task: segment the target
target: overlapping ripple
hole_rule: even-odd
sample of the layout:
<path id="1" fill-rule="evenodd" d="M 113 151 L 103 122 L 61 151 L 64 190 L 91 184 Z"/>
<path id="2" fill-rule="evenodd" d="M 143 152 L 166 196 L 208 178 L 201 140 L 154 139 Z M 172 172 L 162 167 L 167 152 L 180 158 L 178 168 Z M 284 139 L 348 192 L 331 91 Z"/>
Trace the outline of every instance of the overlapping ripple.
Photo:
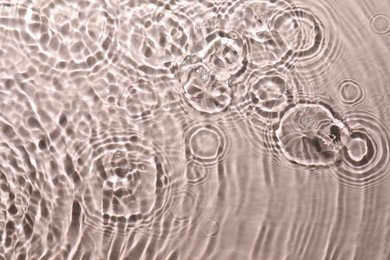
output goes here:
<path id="1" fill-rule="evenodd" d="M 291 167 L 304 167 L 304 169 L 314 169 L 319 172 L 330 167 L 334 167 L 340 161 L 340 154 L 346 143 L 350 138 L 350 130 L 343 117 L 343 116 L 331 102 L 332 101 L 318 96 L 302 95 L 295 95 L 290 104 L 280 113 L 277 121 L 269 121 L 263 133 L 265 149 L 274 159 L 275 164 L 283 165 L 287 169 Z"/>
<path id="2" fill-rule="evenodd" d="M 390 130 L 387 123 L 390 111 L 388 48 L 390 16 L 385 2 L 270 0 L 229 1 L 151 1 L 147 0 L 29 1 L 2 1 L 0 10 L 0 259 L 252 259 L 386 259 L 390 254 L 386 246 L 390 238 L 388 215 L 389 156 Z"/>
<path id="3" fill-rule="evenodd" d="M 127 222 L 129 227 L 136 227 L 146 226 L 162 214 L 169 200 L 171 180 L 169 174 L 172 169 L 171 164 L 160 149 L 151 144 L 145 137 L 130 129 L 122 128 L 115 125 L 107 129 L 93 129 L 87 143 L 80 146 L 77 153 L 78 157 L 75 163 L 83 181 L 83 194 L 85 210 L 89 213 L 92 224 L 95 219 L 100 219 L 104 217 L 115 217 L 120 218 Z"/>
<path id="4" fill-rule="evenodd" d="M 61 170 L 50 155 L 46 155 L 48 164 L 40 158 L 41 152 L 47 149 L 44 139 L 35 144 L 31 142 L 23 142 L 21 130 L 12 127 L 6 120 L 2 119 L 0 123 L 1 130 L 0 135 L 1 140 L 0 157 L 0 224 L 3 228 L 0 234 L 1 255 L 8 259 L 32 259 L 41 256 L 42 252 L 49 251 L 48 244 L 54 252 L 61 247 L 59 232 L 64 234 L 68 223 L 68 219 L 59 217 L 69 210 L 70 185 L 65 177 L 60 174 Z M 56 188 L 52 188 L 56 185 L 60 186 Z M 53 173 L 49 174 L 52 169 Z"/>
<path id="5" fill-rule="evenodd" d="M 339 181 L 341 185 L 351 189 L 362 190 L 371 189 L 385 183 L 388 179 L 390 174 L 388 165 L 390 161 L 389 156 L 389 141 L 390 136 L 388 127 L 384 123 L 378 116 L 365 110 L 357 109 L 352 110 L 348 110 L 346 121 L 351 132 L 349 139 L 344 145 L 342 151 L 341 162 L 336 165 L 332 170 L 332 176 Z"/>
<path id="6" fill-rule="evenodd" d="M 191 124 L 186 127 L 183 132 L 184 138 L 186 163 L 185 170 L 187 181 L 189 185 L 198 186 L 208 182 L 212 177 L 216 178 L 217 167 L 224 162 L 231 151 L 232 143 L 224 129 L 215 125 L 207 123 L 200 124 Z"/>

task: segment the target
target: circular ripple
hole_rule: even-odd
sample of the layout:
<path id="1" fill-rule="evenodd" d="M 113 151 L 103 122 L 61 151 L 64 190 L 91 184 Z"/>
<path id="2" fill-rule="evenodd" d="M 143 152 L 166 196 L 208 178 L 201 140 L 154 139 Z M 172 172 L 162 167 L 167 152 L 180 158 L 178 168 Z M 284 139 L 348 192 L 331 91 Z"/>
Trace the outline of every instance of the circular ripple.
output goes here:
<path id="1" fill-rule="evenodd" d="M 353 189 L 369 189 L 377 186 L 387 181 L 389 177 L 389 164 L 390 160 L 389 155 L 390 133 L 388 128 L 381 119 L 368 111 L 355 109 L 344 112 L 348 115 L 346 121 L 351 131 L 350 139 L 345 144 L 342 150 L 341 162 L 331 169 L 333 177 L 339 181 L 340 185 Z"/>
<path id="2" fill-rule="evenodd" d="M 196 35 L 190 36 L 193 42 L 185 46 L 187 54 L 184 58 L 177 63 L 175 76 L 179 82 L 179 92 L 181 96 L 183 107 L 189 114 L 197 116 L 201 118 L 210 117 L 222 117 L 229 108 L 233 100 L 232 83 L 246 73 L 248 63 L 247 58 L 248 49 L 246 40 L 234 27 L 214 16 L 210 17 L 206 16 L 203 22 L 197 26 Z"/>
<path id="3" fill-rule="evenodd" d="M 315 60 L 323 56 L 324 48 L 326 48 L 327 40 L 324 33 L 325 27 L 323 23 L 310 9 L 299 6 L 290 6 L 272 14 L 269 23 L 269 27 L 279 32 L 285 40 L 288 45 L 293 51 L 295 57 L 299 59 L 300 62 L 311 62 L 311 60 Z"/>
<path id="4" fill-rule="evenodd" d="M 172 198 L 172 204 L 170 208 L 170 210 L 174 218 L 180 220 L 186 220 L 191 219 L 194 214 L 196 209 L 195 210 L 196 201 L 197 199 L 195 194 L 189 190 L 183 190 L 185 191 L 180 191 L 173 195 Z"/>
<path id="5" fill-rule="evenodd" d="M 140 79 L 135 82 L 130 84 L 119 99 L 117 105 L 133 120 L 144 120 L 156 117 L 156 116 L 161 115 L 161 100 L 160 96 L 156 91 L 153 82 L 148 81 L 143 79 Z"/>
<path id="6" fill-rule="evenodd" d="M 291 101 L 292 97 L 297 91 L 298 87 L 296 83 L 290 79 L 288 72 L 279 71 L 270 66 L 266 66 L 261 68 L 252 70 L 244 84 L 245 88 L 238 87 L 236 92 L 238 97 L 236 102 L 238 110 L 250 118 L 256 115 L 260 118 L 260 121 L 268 123 L 272 118 L 279 118 L 279 113 L 285 109 Z"/>
<path id="7" fill-rule="evenodd" d="M 196 55 L 200 61 L 208 67 L 218 80 L 226 80 L 233 76 L 236 77 L 245 72 L 247 62 L 246 57 L 248 52 L 246 39 L 242 36 L 238 30 L 231 26 L 227 26 L 223 21 L 219 21 L 216 17 L 212 17 L 205 22 L 200 28 L 202 36 L 196 44 L 187 46 L 188 50 L 192 55 Z M 215 21 L 226 25 L 222 27 L 215 25 Z"/>
<path id="8" fill-rule="evenodd" d="M 201 117 L 218 116 L 222 116 L 222 113 L 227 111 L 232 103 L 233 95 L 229 81 L 225 78 L 222 80 L 218 79 L 218 76 L 204 63 L 195 54 L 184 58 L 179 67 L 176 76 L 180 84 L 179 89 L 179 94 L 181 97 L 183 107 L 188 113 L 197 115 Z"/>
<path id="9" fill-rule="evenodd" d="M 304 166 L 315 167 L 328 167 L 335 164 L 338 161 L 340 152 L 349 137 L 350 132 L 347 126 L 343 121 L 339 114 L 334 112 L 328 104 L 317 99 L 312 100 L 308 99 L 306 100 L 297 100 L 282 113 L 279 120 L 276 124 L 270 124 L 269 134 L 265 133 L 265 142 L 271 152 L 280 151 L 287 161 Z"/>
<path id="10" fill-rule="evenodd" d="M 289 50 L 281 59 L 280 64 L 295 69 L 297 73 L 308 81 L 313 83 L 317 89 L 325 88 L 326 82 L 333 76 L 329 74 L 333 67 L 338 67 L 333 63 L 343 59 L 347 52 L 343 43 L 344 38 L 340 29 L 340 25 L 347 27 L 346 21 L 342 19 L 341 8 L 335 4 L 337 3 L 313 1 L 309 3 L 295 4 L 290 4 L 285 8 L 273 13 L 269 21 L 269 27 L 277 31 L 286 42 Z"/>
<path id="11" fill-rule="evenodd" d="M 367 104 L 370 109 L 376 112 L 383 118 L 385 118 L 389 115 L 390 111 L 390 92 L 386 92 L 382 94 L 374 94 L 368 97 L 367 100 Z"/>
<path id="12" fill-rule="evenodd" d="M 337 83 L 336 88 L 342 102 L 347 105 L 355 105 L 359 104 L 363 101 L 365 96 L 365 92 L 364 88 L 359 82 L 354 79 L 343 79 Z"/>
<path id="13" fill-rule="evenodd" d="M 202 165 L 195 161 L 191 160 L 190 160 L 186 162 L 185 169 L 186 179 L 188 184 L 191 185 L 198 186 L 208 182 L 211 176 L 215 171 L 215 167 L 210 166 L 206 165 Z"/>
<path id="14" fill-rule="evenodd" d="M 196 188 L 192 187 L 185 187 L 179 190 L 175 191 L 172 195 L 172 199 L 170 203 L 164 220 L 168 221 L 169 225 L 173 225 L 171 229 L 164 231 L 172 235 L 179 234 L 183 232 L 189 233 L 189 229 L 194 230 L 199 224 L 205 212 L 205 209 L 208 207 L 209 203 L 212 199 L 211 186 L 207 185 L 200 187 Z"/>
<path id="15" fill-rule="evenodd" d="M 184 139 L 186 151 L 186 157 L 187 161 L 194 161 L 197 165 L 205 167 L 209 166 L 213 166 L 220 162 L 225 160 L 229 152 L 231 143 L 225 131 L 218 127 L 214 125 L 208 124 L 198 124 L 188 127 L 184 132 Z"/>
<path id="16" fill-rule="evenodd" d="M 202 235 L 206 238 L 212 238 L 217 236 L 219 232 L 220 226 L 220 224 L 216 219 L 212 218 L 209 217 L 209 218 L 204 219 L 201 224 L 201 228 L 200 231 Z"/>
<path id="17" fill-rule="evenodd" d="M 118 218 L 125 219 L 127 223 L 127 228 L 137 228 L 149 226 L 161 216 L 169 201 L 170 189 L 170 165 L 165 155 L 158 147 L 147 140 L 136 131 L 128 130 L 121 126 L 111 126 L 106 131 L 93 130 L 89 140 L 89 144 L 84 146 L 77 152 L 79 155 L 75 162 L 83 179 L 83 194 L 86 210 L 91 216 L 90 221 L 105 218 Z"/>
<path id="18" fill-rule="evenodd" d="M 376 13 L 371 17 L 370 22 L 371 28 L 373 32 L 379 35 L 385 35 L 389 33 L 390 31 L 390 18 L 387 14 L 383 13 Z"/>

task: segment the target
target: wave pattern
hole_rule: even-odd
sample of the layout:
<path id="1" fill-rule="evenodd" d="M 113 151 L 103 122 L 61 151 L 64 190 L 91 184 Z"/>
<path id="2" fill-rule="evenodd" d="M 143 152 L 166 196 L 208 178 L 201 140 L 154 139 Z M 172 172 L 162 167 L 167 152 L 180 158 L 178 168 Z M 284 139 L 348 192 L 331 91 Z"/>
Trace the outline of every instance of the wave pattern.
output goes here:
<path id="1" fill-rule="evenodd" d="M 390 141 L 389 62 L 390 7 L 383 1 L 360 2 L 331 0 L 322 1 L 274 0 L 226 1 L 96 0 L 76 1 L 8 0 L 0 2 L 0 260 L 45 259 L 109 260 L 146 259 L 285 259 L 389 259 L 389 145 Z"/>

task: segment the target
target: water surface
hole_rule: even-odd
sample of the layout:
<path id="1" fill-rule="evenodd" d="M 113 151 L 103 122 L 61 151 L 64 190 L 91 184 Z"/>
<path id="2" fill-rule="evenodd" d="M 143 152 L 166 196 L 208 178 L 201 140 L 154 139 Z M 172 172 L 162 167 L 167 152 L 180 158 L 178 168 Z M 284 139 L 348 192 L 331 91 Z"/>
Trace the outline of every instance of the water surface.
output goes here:
<path id="1" fill-rule="evenodd" d="M 196 1 L 54 0 L 6 1 L 0 2 L 0 260 L 44 259 L 107 260 L 157 259 L 290 260 L 381 260 L 390 259 L 390 181 L 390 105 L 390 62 L 390 4 L 385 1 L 362 2 L 334 0 L 319 1 L 309 0 Z"/>

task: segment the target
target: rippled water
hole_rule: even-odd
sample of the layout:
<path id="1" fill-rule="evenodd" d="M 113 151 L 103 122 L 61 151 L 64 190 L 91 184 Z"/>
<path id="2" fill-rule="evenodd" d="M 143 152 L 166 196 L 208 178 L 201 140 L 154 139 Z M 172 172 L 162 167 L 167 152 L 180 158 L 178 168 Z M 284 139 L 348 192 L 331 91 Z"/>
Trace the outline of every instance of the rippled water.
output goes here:
<path id="1" fill-rule="evenodd" d="M 157 259 L 310 260 L 390 260 L 390 82 L 390 3 L 385 1 L 306 0 L 191 1 L 59 0 L 4 0 L 0 4 L 0 260 L 44 259 L 109 260 Z"/>

